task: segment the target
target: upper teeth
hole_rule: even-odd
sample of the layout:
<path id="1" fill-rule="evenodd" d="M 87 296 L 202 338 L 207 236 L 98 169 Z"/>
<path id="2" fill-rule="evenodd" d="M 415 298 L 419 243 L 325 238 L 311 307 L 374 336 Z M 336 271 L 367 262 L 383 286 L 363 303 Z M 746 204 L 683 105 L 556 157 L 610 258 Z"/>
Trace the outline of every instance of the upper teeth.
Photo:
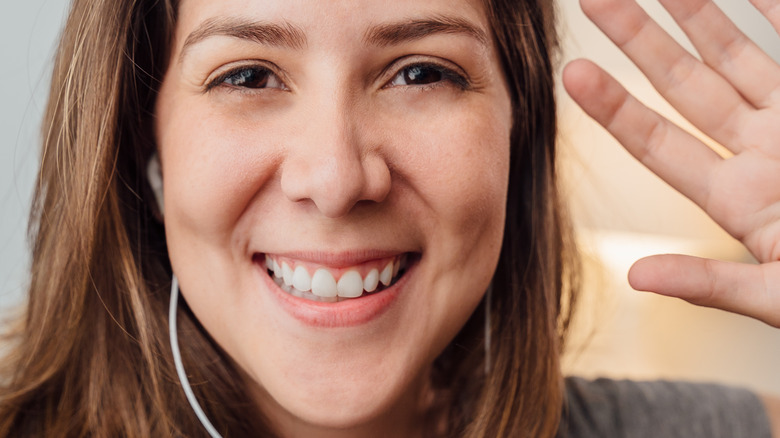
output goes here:
<path id="1" fill-rule="evenodd" d="M 397 257 L 383 265 L 369 269 L 364 278 L 357 267 L 341 270 L 341 276 L 337 279 L 333 272 L 327 268 L 323 267 L 316 268 L 312 275 L 305 266 L 298 265 L 293 268 L 292 263 L 285 260 L 279 261 L 274 257 L 266 255 L 266 268 L 273 272 L 274 277 L 278 278 L 277 282 L 283 284 L 287 289 L 293 288 L 301 292 L 310 292 L 317 296 L 325 298 L 333 298 L 337 297 L 352 298 L 361 296 L 364 292 L 372 292 L 376 291 L 380 283 L 385 286 L 389 286 L 401 268 L 405 267 L 406 257 Z"/>

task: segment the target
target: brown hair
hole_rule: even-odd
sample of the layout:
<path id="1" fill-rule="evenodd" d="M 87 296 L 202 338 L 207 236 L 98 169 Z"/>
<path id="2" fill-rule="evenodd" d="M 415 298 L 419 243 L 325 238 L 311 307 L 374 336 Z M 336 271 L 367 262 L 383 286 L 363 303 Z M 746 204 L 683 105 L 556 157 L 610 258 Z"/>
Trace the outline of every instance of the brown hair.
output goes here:
<path id="1" fill-rule="evenodd" d="M 167 310 L 171 275 L 162 225 L 154 219 L 154 199 L 143 168 L 154 150 L 151 121 L 156 91 L 165 70 L 176 19 L 176 0 L 75 0 L 60 40 L 44 124 L 40 174 L 30 220 L 33 259 L 29 299 L 24 316 L 16 324 L 0 387 L 0 436 L 205 436 L 176 379 L 167 333 Z M 569 318 L 561 316 L 561 302 L 572 302 L 575 273 L 570 267 L 569 232 L 557 192 L 555 166 L 555 103 L 553 81 L 556 41 L 552 1 L 487 0 L 489 17 L 511 95 L 514 117 L 511 172 L 504 245 L 492 286 L 490 372 L 484 373 L 483 308 L 478 309 L 435 363 L 432 379 L 440 393 L 447 436 L 554 436 L 563 401 L 559 366 L 560 336 Z M 230 436 L 273 436 L 240 383 L 237 367 L 209 336 L 183 304 L 178 313 L 181 352 L 197 397 L 217 429 Z"/>

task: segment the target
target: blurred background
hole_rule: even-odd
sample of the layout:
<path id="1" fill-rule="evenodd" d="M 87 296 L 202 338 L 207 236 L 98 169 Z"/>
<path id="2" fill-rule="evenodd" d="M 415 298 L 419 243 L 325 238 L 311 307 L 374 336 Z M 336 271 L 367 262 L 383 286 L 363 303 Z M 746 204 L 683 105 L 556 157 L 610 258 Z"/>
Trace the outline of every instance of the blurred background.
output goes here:
<path id="1" fill-rule="evenodd" d="M 26 243 L 26 232 L 27 220 L 38 162 L 39 138 L 39 127 L 48 92 L 48 84 L 56 39 L 62 26 L 68 2 L 64 0 L 5 1 L 0 16 L 0 311 L 10 308 L 20 301 L 27 284 L 27 271 L 29 264 L 29 256 Z"/>
<path id="2" fill-rule="evenodd" d="M 675 252 L 731 260 L 749 260 L 749 255 L 693 205 L 633 160 L 605 131 L 596 125 L 574 105 L 560 89 L 561 141 L 565 181 L 584 257 L 586 287 L 564 360 L 566 372 L 593 377 L 665 378 L 726 382 L 780 395 L 780 332 L 754 320 L 630 290 L 626 280 L 627 269 L 638 257 L 658 253 Z M 5 315 L 22 301 L 29 259 L 25 238 L 27 217 L 38 158 L 38 129 L 47 91 L 54 46 L 67 6 L 66 0 L 31 0 L 6 3 L 0 19 L 0 312 Z M 564 41 L 564 60 L 587 56 L 603 66 L 646 103 L 681 124 L 688 126 L 654 91 L 637 70 L 580 12 L 577 0 L 559 0 Z M 770 25 L 746 1 L 718 0 L 718 4 L 775 59 L 780 59 L 780 44 Z M 639 0 L 641 5 L 688 48 L 687 41 L 656 1 Z"/>

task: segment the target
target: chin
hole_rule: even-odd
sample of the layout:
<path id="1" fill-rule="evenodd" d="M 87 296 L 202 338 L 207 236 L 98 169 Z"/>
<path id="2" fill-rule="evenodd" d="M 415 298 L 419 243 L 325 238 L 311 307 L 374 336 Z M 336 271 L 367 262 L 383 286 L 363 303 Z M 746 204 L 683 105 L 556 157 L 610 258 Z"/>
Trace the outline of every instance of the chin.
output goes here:
<path id="1" fill-rule="evenodd" d="M 274 381 L 254 382 L 255 393 L 261 409 L 282 432 L 286 430 L 327 430 L 375 430 L 382 427 L 394 427 L 387 424 L 390 418 L 415 418 L 422 407 L 423 394 L 420 389 L 427 386 L 417 384 L 423 374 L 417 366 L 389 367 L 358 358 L 347 358 L 334 363 L 324 362 L 317 365 L 319 369 L 301 368 L 286 373 Z"/>

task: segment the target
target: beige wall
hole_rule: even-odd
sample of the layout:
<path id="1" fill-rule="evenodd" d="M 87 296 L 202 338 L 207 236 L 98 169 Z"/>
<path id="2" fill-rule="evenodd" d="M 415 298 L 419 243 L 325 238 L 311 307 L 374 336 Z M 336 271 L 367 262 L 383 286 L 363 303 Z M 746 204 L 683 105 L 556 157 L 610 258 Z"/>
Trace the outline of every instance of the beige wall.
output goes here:
<path id="1" fill-rule="evenodd" d="M 604 131 L 579 110 L 561 90 L 561 132 L 566 180 L 583 250 L 586 255 L 587 288 L 565 365 L 568 372 L 589 376 L 603 375 L 638 378 L 675 378 L 722 381 L 780 394 L 780 332 L 754 320 L 710 309 L 697 308 L 681 301 L 632 291 L 625 280 L 628 267 L 639 257 L 656 253 L 676 252 L 732 260 L 749 259 L 749 255 L 694 205 L 636 162 Z M 587 57 L 601 64 L 642 100 L 684 126 L 690 126 L 662 100 L 638 71 L 582 14 L 575 0 L 562 0 L 560 4 L 564 34 L 565 59 Z M 780 59 L 780 44 L 770 25 L 746 1 L 716 1 L 776 59 Z M 687 46 L 691 46 L 656 1 L 639 1 L 644 7 Z"/>

